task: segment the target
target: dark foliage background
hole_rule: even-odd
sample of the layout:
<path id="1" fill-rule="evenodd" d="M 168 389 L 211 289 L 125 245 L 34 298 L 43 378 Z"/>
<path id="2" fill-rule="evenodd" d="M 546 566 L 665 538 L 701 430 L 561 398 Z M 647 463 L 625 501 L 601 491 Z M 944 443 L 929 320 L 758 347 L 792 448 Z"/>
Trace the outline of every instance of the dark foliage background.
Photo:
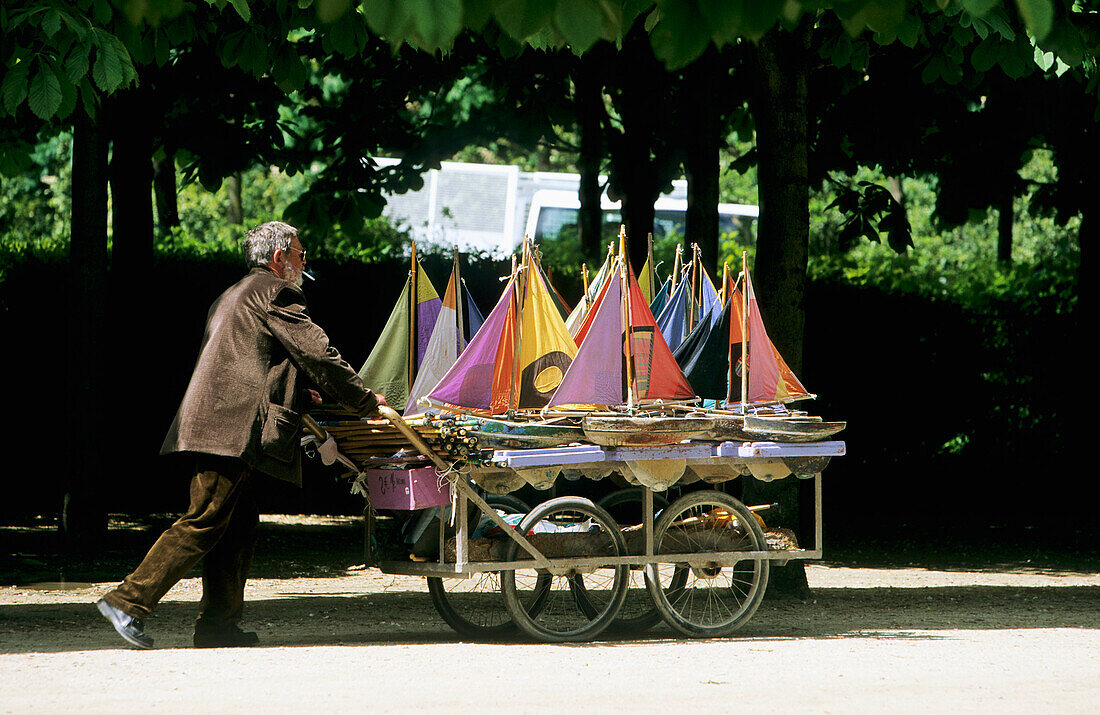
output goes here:
<path id="1" fill-rule="evenodd" d="M 1079 545 L 1095 536 L 1097 506 L 1081 489 L 1091 479 L 1084 409 L 1088 362 L 1069 337 L 1077 334 L 1071 314 L 1059 312 L 1058 304 L 1001 304 L 970 312 L 953 303 L 816 279 L 808 290 L 804 383 L 821 397 L 805 408 L 828 419 L 845 419 L 848 455 L 834 460 L 824 472 L 826 544 L 857 544 L 909 534 L 926 540 L 966 531 L 970 540 L 1037 540 Z M 111 313 L 112 403 L 88 406 L 78 414 L 66 414 L 66 264 L 30 258 L 9 265 L 0 287 L 0 334 L 4 335 L 3 366 L 10 387 L 2 424 L 8 448 L 0 519 L 55 513 L 59 506 L 67 440 L 91 420 L 108 421 L 111 437 L 103 447 L 115 465 L 102 489 L 111 512 L 176 512 L 185 508 L 184 476 L 156 452 L 189 378 L 209 303 L 244 272 L 240 264 L 221 255 L 207 259 L 160 256 L 146 293 L 114 295 Z M 319 280 L 306 286 L 311 312 L 347 360 L 358 370 L 379 334 L 409 269 L 404 259 L 369 264 L 318 259 L 310 265 Z M 363 504 L 332 471 L 308 460 L 304 490 L 278 484 L 265 491 L 262 508 L 271 513 L 358 513 Z M 496 303 L 508 265 L 503 262 L 466 262 L 463 275 L 484 314 Z M 450 270 L 449 257 L 424 256 L 425 267 L 434 284 L 442 286 Z M 558 286 L 570 301 L 576 298 L 575 288 Z"/>

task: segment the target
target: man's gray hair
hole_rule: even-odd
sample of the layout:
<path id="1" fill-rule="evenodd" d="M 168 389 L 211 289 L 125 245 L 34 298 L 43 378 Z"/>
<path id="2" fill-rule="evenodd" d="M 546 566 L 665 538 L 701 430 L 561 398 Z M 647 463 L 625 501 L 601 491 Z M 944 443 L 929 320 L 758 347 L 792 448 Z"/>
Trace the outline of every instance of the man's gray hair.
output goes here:
<path id="1" fill-rule="evenodd" d="M 249 266 L 265 266 L 270 263 L 276 250 L 289 251 L 293 239 L 298 233 L 297 229 L 285 223 L 277 221 L 270 221 L 257 226 L 249 231 L 242 241 L 244 253 Z"/>

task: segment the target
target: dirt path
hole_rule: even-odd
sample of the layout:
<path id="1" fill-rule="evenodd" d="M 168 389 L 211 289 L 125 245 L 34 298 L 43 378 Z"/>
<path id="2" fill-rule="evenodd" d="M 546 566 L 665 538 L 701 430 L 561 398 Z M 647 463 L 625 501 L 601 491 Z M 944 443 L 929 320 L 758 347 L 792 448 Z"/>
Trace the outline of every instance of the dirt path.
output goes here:
<path id="1" fill-rule="evenodd" d="M 736 637 L 703 641 L 682 640 L 663 625 L 640 637 L 574 645 L 463 643 L 436 615 L 422 580 L 346 567 L 356 550 L 355 534 L 341 531 L 295 539 L 296 547 L 257 563 L 258 577 L 248 583 L 247 627 L 260 632 L 261 648 L 196 651 L 188 647 L 200 582 L 189 577 L 170 592 L 146 627 L 159 647 L 148 652 L 128 650 L 90 604 L 118 579 L 0 586 L 0 712 L 228 711 L 243 708 L 279 712 L 425 710 L 558 713 L 564 710 L 673 712 L 686 710 L 860 712 L 952 710 L 1088 712 L 1100 696 L 1100 577 L 1083 569 L 1054 570 L 1025 564 L 986 570 L 807 566 L 814 599 L 809 603 L 768 601 Z M 292 537 L 268 526 L 266 548 Z M 115 553 L 116 569 L 136 552 L 132 548 Z M 336 533 L 340 547 L 324 549 Z"/>

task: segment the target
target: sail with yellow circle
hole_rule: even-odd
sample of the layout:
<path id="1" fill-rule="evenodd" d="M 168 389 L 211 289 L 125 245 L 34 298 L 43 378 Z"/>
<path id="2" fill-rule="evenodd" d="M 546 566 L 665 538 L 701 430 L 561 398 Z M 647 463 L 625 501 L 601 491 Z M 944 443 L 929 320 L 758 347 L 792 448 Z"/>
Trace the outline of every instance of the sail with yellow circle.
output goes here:
<path id="1" fill-rule="evenodd" d="M 577 348 L 553 299 L 546 278 L 531 251 L 525 250 L 521 263 L 510 279 L 500 299 L 476 335 L 449 370 L 425 399 L 431 406 L 487 414 L 502 414 L 510 410 L 539 409 L 547 405 L 572 361 Z"/>

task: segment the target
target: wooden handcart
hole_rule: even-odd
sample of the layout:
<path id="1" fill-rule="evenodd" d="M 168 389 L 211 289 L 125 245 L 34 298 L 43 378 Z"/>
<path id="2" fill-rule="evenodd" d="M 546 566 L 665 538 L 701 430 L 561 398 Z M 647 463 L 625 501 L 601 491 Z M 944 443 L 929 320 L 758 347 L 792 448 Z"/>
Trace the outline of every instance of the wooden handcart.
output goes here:
<path id="1" fill-rule="evenodd" d="M 487 639 L 521 632 L 544 642 L 588 641 L 607 630 L 639 630 L 663 620 L 682 634 L 693 637 L 725 636 L 748 622 L 764 595 L 772 562 L 822 558 L 821 471 L 831 458 L 845 454 L 844 441 L 787 444 L 767 442 L 686 442 L 670 445 L 613 447 L 584 444 L 536 449 L 497 449 L 476 468 L 460 472 L 392 409 L 380 410 L 413 449 L 447 478 L 453 491 L 456 532 L 450 537 L 440 528 L 438 557 L 428 561 L 383 561 L 377 564 L 384 573 L 426 576 L 433 602 L 443 618 L 465 637 Z M 737 499 L 711 486 L 742 476 L 768 480 L 790 476 L 814 480 L 814 529 L 812 549 L 797 544 L 790 533 L 766 532 L 761 518 Z M 522 516 L 508 513 L 523 510 L 491 496 L 527 484 L 546 489 L 563 471 L 597 480 L 617 472 L 635 485 L 632 491 L 640 506 L 640 523 L 620 526 L 605 507 L 587 498 L 562 495 L 539 504 Z M 661 494 L 667 487 L 692 482 L 700 485 L 667 504 Z M 471 503 L 494 535 L 473 534 Z M 312 426 L 319 441 L 327 438 L 324 429 Z M 356 462 L 342 453 L 346 465 Z"/>

